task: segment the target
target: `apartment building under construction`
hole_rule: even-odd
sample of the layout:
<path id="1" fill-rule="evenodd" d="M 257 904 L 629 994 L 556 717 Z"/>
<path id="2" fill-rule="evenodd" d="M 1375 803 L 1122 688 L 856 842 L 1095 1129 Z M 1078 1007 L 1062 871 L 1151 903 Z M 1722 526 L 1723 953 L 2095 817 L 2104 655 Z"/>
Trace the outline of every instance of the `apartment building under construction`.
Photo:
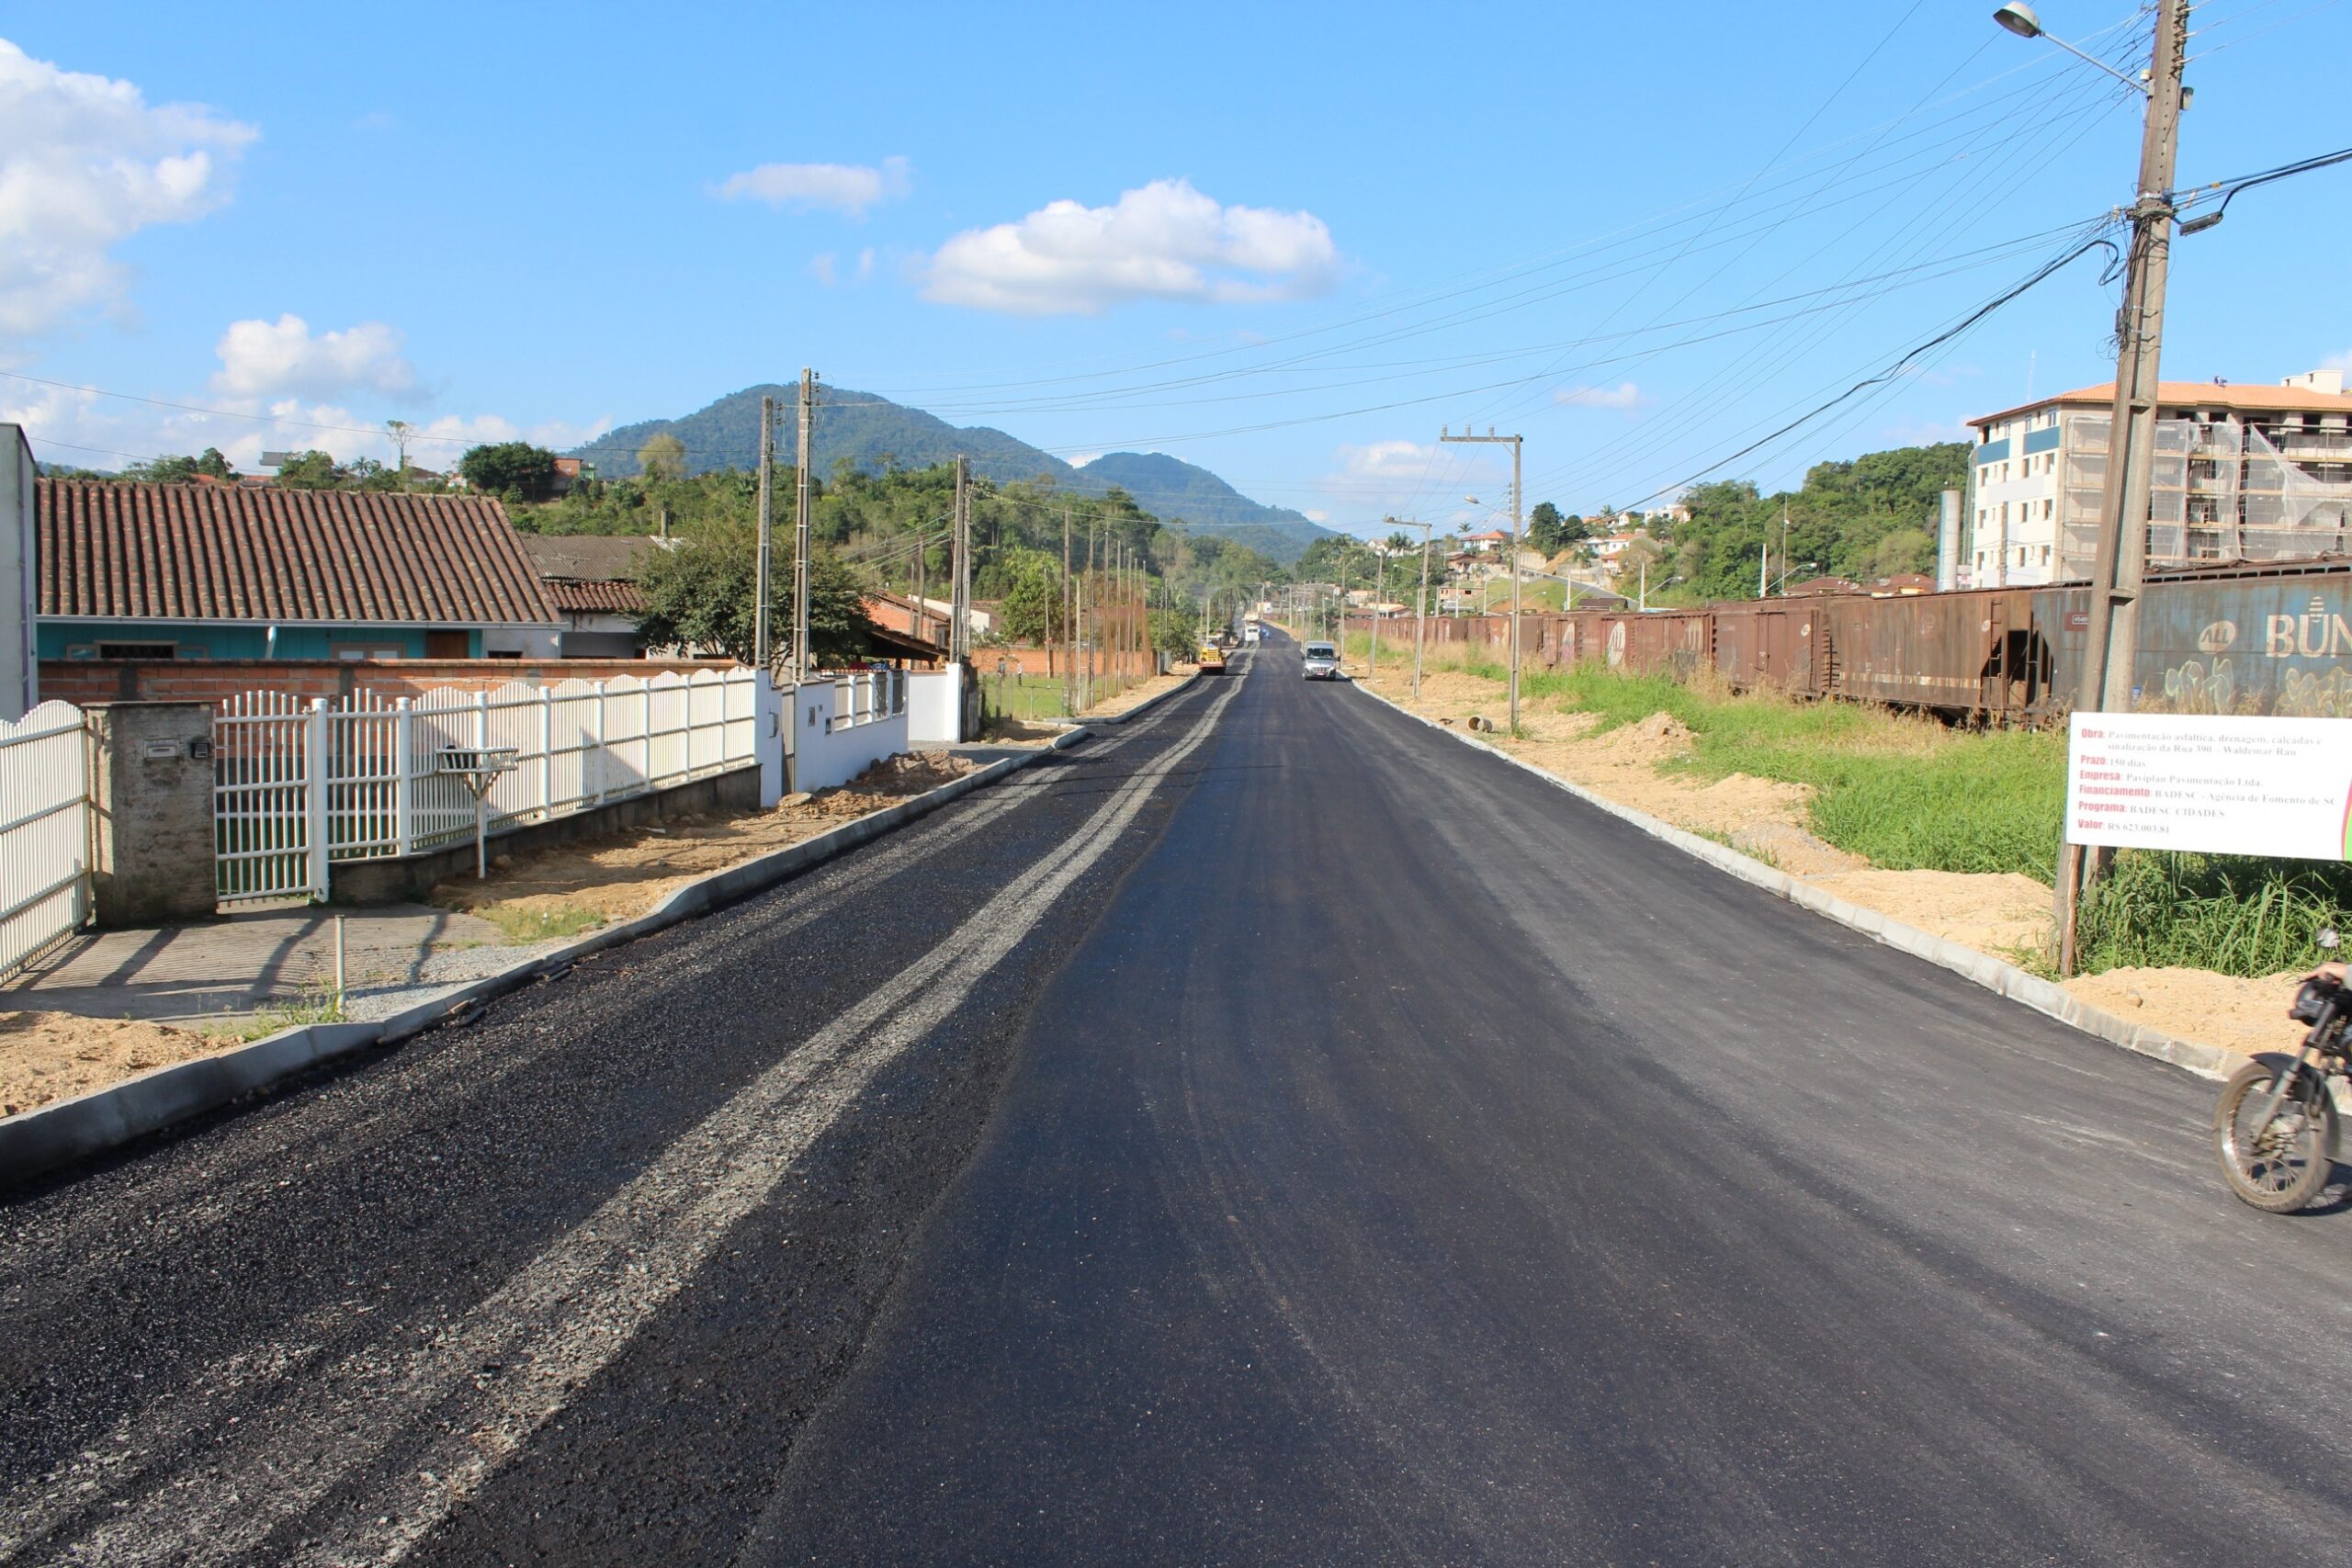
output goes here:
<path id="1" fill-rule="evenodd" d="M 2344 553 L 2352 547 L 2352 397 L 2344 393 L 2342 370 L 2319 370 L 2294 377 L 2277 386 L 2163 381 L 2146 546 L 2153 565 L 2293 559 Z M 1962 583 L 1969 586 L 2033 585 L 2088 577 L 2097 546 L 2109 447 L 2113 388 L 2099 384 L 1971 420 L 1978 436 L 1963 516 L 1971 529 L 1961 553 Z"/>

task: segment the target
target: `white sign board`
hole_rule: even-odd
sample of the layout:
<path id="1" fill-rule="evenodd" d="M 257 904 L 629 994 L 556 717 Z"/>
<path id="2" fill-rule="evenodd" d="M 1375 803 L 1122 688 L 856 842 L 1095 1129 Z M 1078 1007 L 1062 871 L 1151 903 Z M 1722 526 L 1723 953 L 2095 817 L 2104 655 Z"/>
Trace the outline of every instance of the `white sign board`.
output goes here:
<path id="1" fill-rule="evenodd" d="M 2336 861 L 2347 860 L 2347 810 L 2352 808 L 2352 719 L 2121 713 L 2076 713 L 2070 723 L 2065 837 L 2070 843 Z"/>

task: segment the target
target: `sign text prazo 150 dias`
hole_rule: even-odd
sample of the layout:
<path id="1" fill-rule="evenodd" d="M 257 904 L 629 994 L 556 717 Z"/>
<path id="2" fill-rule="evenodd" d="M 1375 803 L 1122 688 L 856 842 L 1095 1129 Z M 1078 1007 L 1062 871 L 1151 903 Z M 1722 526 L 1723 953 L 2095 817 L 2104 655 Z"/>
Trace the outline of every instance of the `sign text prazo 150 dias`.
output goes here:
<path id="1" fill-rule="evenodd" d="M 2075 714 L 2070 722 L 2065 838 L 2076 844 L 2340 861 L 2352 858 L 2346 815 L 2352 812 L 2352 719 L 2093 712 Z"/>

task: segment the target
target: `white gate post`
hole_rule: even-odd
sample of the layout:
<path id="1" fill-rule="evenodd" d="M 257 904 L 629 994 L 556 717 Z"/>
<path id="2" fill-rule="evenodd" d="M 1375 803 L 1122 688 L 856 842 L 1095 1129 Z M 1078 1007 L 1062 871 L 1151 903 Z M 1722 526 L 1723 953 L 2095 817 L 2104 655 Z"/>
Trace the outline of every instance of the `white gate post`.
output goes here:
<path id="1" fill-rule="evenodd" d="M 551 818 L 554 814 L 553 719 L 554 696 L 551 688 L 542 685 L 538 688 L 538 742 L 541 757 L 539 787 L 540 798 L 539 805 L 543 819 Z"/>
<path id="2" fill-rule="evenodd" d="M 395 854 L 403 858 L 413 852 L 413 795 L 415 760 L 413 697 L 396 698 L 394 756 Z"/>
<path id="3" fill-rule="evenodd" d="M 595 726 L 593 747 L 583 753 L 582 791 L 585 803 L 591 805 L 602 804 L 605 795 L 606 715 L 606 681 L 599 679 L 594 682 Z"/>
<path id="4" fill-rule="evenodd" d="M 325 901 L 330 892 L 329 871 L 330 828 L 329 818 L 329 763 L 330 760 L 328 699 L 311 698 L 305 724 L 305 791 L 308 840 L 307 889 L 317 900 Z"/>

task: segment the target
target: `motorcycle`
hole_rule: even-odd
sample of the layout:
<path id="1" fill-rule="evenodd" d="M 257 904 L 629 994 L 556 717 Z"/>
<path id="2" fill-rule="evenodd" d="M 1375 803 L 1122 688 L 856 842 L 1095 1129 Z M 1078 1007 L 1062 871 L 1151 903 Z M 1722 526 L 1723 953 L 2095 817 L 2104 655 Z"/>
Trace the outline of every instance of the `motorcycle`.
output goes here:
<path id="1" fill-rule="evenodd" d="M 2212 1122 L 2215 1149 L 2227 1182 L 2239 1200 L 2275 1214 L 2299 1212 L 2317 1198 L 2329 1183 L 2337 1149 L 2338 1120 L 2331 1080 L 2352 1073 L 2352 1046 L 2347 1046 L 2346 1029 L 2352 1022 L 2352 992 L 2347 992 L 2346 963 L 2327 961 L 2304 978 L 2289 1016 L 2311 1026 L 2298 1054 L 2263 1053 L 2232 1077 L 2222 1091 Z M 2319 947 L 2333 950 L 2340 944 L 2336 931 L 2324 929 L 2316 937 Z"/>

